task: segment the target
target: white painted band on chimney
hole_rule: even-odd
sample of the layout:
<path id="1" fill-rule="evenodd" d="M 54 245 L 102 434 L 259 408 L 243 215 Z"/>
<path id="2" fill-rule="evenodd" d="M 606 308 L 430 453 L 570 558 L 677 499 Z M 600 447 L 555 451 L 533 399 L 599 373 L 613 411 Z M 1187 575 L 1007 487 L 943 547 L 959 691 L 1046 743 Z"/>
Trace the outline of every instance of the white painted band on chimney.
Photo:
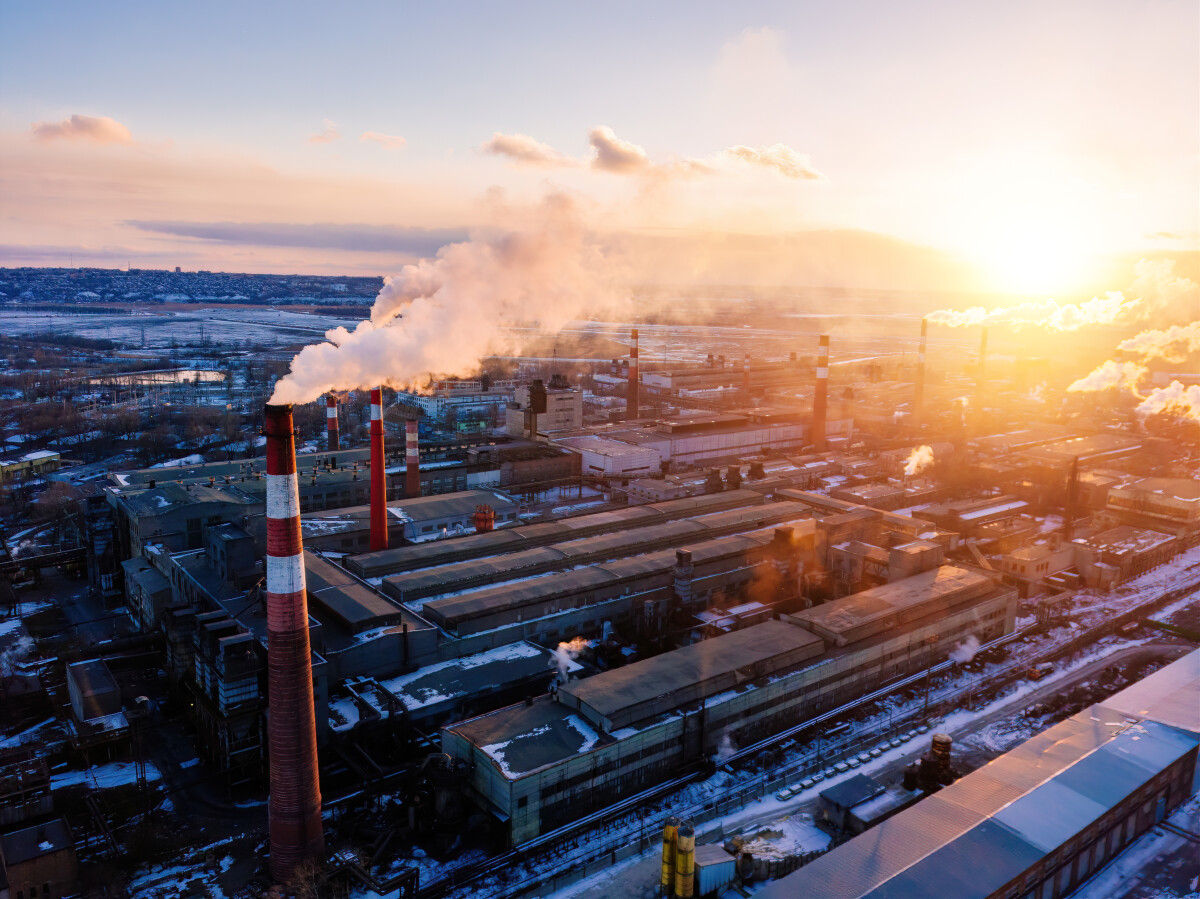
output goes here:
<path id="1" fill-rule="evenodd" d="M 381 406 L 375 404 L 371 404 L 371 421 L 378 421 L 382 420 Z"/>
<path id="2" fill-rule="evenodd" d="M 337 410 L 335 406 L 327 406 L 327 419 L 332 420 L 337 420 Z"/>
<path id="3" fill-rule="evenodd" d="M 277 519 L 288 519 L 300 516 L 297 475 L 293 474 L 267 474 L 266 513 L 268 518 Z"/>
<path id="4" fill-rule="evenodd" d="M 268 556 L 266 558 L 266 581 L 268 593 L 285 594 L 294 593 L 305 590 L 305 571 L 303 555 L 296 555 L 284 557 Z"/>

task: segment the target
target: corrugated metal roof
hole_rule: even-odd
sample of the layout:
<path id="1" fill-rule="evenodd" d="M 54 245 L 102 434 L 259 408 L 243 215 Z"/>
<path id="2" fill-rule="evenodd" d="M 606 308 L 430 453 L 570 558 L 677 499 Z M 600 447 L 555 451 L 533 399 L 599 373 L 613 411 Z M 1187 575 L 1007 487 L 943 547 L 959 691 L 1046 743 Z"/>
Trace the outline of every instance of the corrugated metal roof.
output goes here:
<path id="1" fill-rule="evenodd" d="M 1105 708 L 1134 717 L 1148 717 L 1200 735 L 1200 702 L 1196 699 L 1200 688 L 1200 650 L 1196 650 L 1125 689 L 1101 704 Z"/>

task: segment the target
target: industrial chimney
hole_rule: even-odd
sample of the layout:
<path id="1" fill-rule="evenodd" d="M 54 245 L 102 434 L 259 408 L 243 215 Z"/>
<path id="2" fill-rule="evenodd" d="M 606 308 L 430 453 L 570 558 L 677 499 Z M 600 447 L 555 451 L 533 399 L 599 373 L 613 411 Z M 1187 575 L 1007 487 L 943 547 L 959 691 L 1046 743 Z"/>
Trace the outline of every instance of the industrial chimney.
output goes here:
<path id="1" fill-rule="evenodd" d="M 632 340 L 630 351 L 628 382 L 627 407 L 626 420 L 635 420 L 639 418 L 639 388 L 640 384 L 639 371 L 639 346 L 638 329 L 634 328 L 632 332 Z"/>
<path id="2" fill-rule="evenodd" d="M 748 394 L 751 387 L 751 375 L 750 371 L 751 367 L 750 359 L 750 355 L 746 354 L 744 357 L 743 368 L 743 390 Z"/>
<path id="3" fill-rule="evenodd" d="M 382 395 L 382 387 L 377 387 L 370 390 L 370 460 L 371 464 L 370 481 L 370 548 L 372 552 L 386 549 L 388 545 L 387 505 Z"/>
<path id="4" fill-rule="evenodd" d="M 927 320 L 922 317 L 921 324 L 916 379 L 914 387 L 913 408 L 913 425 L 918 428 L 923 422 L 926 369 L 927 334 Z"/>
<path id="5" fill-rule="evenodd" d="M 829 371 L 829 335 L 820 335 L 819 350 L 816 371 L 816 382 L 813 407 L 812 428 L 812 441 L 816 452 L 824 452 L 826 447 L 827 390 Z"/>
<path id="6" fill-rule="evenodd" d="M 405 493 L 406 498 L 421 497 L 421 488 L 419 464 L 419 451 L 418 420 L 410 419 L 405 422 L 406 446 L 405 460 L 406 464 Z"/>
<path id="7" fill-rule="evenodd" d="M 326 398 L 327 438 L 327 451 L 334 452 L 340 450 L 339 439 L 339 430 L 337 404 L 337 398 L 332 394 L 328 394 Z"/>
<path id="8" fill-rule="evenodd" d="M 988 335 L 987 329 L 985 326 L 981 332 L 981 340 L 978 363 L 977 386 L 977 391 L 982 392 L 984 388 L 986 371 L 987 339 Z"/>
<path id="9" fill-rule="evenodd" d="M 268 642 L 270 871 L 279 883 L 288 883 L 299 863 L 324 853 L 308 617 L 291 404 L 267 404 L 264 414 L 268 478 L 266 504 L 267 522 L 266 591 Z"/>

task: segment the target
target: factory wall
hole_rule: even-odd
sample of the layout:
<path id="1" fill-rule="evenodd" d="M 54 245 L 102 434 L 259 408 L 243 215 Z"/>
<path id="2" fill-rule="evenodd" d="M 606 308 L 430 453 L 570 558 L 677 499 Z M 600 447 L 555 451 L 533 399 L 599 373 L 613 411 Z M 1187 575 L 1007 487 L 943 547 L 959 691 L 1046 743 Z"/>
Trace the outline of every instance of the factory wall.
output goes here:
<path id="1" fill-rule="evenodd" d="M 442 730 L 442 750 L 473 763 L 471 787 L 480 799 L 501 815 L 509 816 L 509 839 L 514 846 L 619 798 L 652 786 L 686 763 L 714 754 L 727 736 L 736 747 L 767 737 L 785 726 L 863 695 L 896 676 L 917 671 L 944 657 L 970 634 L 984 643 L 1012 630 L 1016 613 L 1016 591 L 1004 589 L 969 608 L 958 610 L 935 622 L 824 654 L 803 668 L 690 713 L 676 713 L 615 732 L 618 741 L 576 755 L 516 779 L 507 779 L 490 757 L 453 730 Z M 927 646 L 924 639 L 936 636 L 936 644 Z"/>

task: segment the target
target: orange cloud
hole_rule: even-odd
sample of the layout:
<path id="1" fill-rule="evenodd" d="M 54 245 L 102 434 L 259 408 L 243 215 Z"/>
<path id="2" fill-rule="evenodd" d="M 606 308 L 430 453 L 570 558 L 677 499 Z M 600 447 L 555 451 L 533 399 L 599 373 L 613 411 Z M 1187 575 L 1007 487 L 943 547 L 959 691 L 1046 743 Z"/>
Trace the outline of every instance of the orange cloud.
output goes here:
<path id="1" fill-rule="evenodd" d="M 491 138 L 480 147 L 484 153 L 506 157 L 521 165 L 546 168 L 567 167 L 576 167 L 581 164 L 579 160 L 562 153 L 554 148 L 528 135 L 495 132 Z"/>
<path id="2" fill-rule="evenodd" d="M 314 144 L 322 144 L 331 142 L 340 139 L 341 135 L 336 124 L 328 119 L 324 119 L 322 131 L 309 136 L 308 142 Z"/>
<path id="3" fill-rule="evenodd" d="M 371 142 L 376 143 L 388 150 L 398 150 L 403 149 L 407 143 L 405 137 L 390 135 L 372 131 L 368 131 L 361 134 L 360 139 L 361 142 Z"/>
<path id="4" fill-rule="evenodd" d="M 739 145 L 732 146 L 723 151 L 726 156 L 751 165 L 772 169 L 788 177 L 805 180 L 826 180 L 824 176 L 811 165 L 810 157 L 799 153 L 785 144 L 777 143 L 771 146 L 756 148 Z"/>
<path id="5" fill-rule="evenodd" d="M 651 168 L 648 156 L 642 147 L 617 137 L 609 126 L 596 126 L 589 131 L 589 142 L 594 152 L 592 167 L 599 170 L 622 174 L 637 173 Z"/>
<path id="6" fill-rule="evenodd" d="M 59 140 L 78 141 L 87 141 L 104 144 L 133 144 L 132 135 L 127 127 L 109 117 L 96 117 L 74 114 L 70 118 L 59 122 L 36 122 L 32 124 L 31 129 L 35 139 L 44 142 Z"/>

